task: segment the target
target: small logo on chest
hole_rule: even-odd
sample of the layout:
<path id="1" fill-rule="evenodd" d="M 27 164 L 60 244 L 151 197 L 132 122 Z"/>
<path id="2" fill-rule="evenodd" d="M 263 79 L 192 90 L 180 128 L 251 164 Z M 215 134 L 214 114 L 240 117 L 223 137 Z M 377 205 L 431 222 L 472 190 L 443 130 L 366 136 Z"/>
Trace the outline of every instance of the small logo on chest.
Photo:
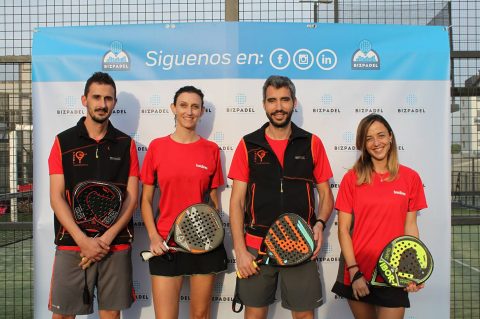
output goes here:
<path id="1" fill-rule="evenodd" d="M 406 196 L 406 193 L 402 191 L 399 191 L 395 190 L 392 192 L 396 195 Z"/>
<path id="2" fill-rule="evenodd" d="M 196 167 L 199 168 L 206 170 L 208 170 L 208 167 L 202 164 L 195 164 Z"/>
<path id="3" fill-rule="evenodd" d="M 72 158 L 73 166 L 87 166 L 89 165 L 81 162 L 85 159 L 85 158 L 87 154 L 86 152 L 80 151 L 73 151 L 72 154 Z"/>

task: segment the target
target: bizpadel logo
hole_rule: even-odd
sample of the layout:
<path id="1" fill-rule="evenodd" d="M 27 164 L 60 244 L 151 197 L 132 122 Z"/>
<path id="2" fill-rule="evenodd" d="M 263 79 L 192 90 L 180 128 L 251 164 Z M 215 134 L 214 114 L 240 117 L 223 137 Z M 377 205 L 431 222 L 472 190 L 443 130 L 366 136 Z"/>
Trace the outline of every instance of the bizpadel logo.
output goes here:
<path id="1" fill-rule="evenodd" d="M 247 98 L 245 94 L 241 93 L 238 93 L 235 97 L 235 106 L 227 106 L 226 108 L 226 112 L 229 113 L 243 114 L 248 113 L 255 113 L 255 109 L 253 106 L 249 106 L 247 102 Z"/>
<path id="2" fill-rule="evenodd" d="M 417 94 L 411 93 L 406 96 L 404 101 L 405 103 L 404 105 L 397 107 L 397 111 L 398 113 L 409 114 L 425 114 L 426 112 L 425 108 L 422 107 L 418 105 L 418 99 L 416 95 Z"/>
<path id="3" fill-rule="evenodd" d="M 132 282 L 135 293 L 136 301 L 147 301 L 150 299 L 150 295 L 148 291 L 145 289 L 144 288 L 141 282 L 135 280 Z"/>
<path id="4" fill-rule="evenodd" d="M 56 114 L 62 116 L 69 116 L 71 115 L 76 116 L 81 115 L 85 115 L 85 108 L 81 103 L 79 98 L 70 95 L 65 97 L 63 105 L 56 109 Z"/>
<path id="5" fill-rule="evenodd" d="M 126 71 L 130 70 L 130 59 L 127 53 L 123 49 L 123 44 L 119 41 L 113 41 L 110 45 L 110 50 L 106 52 L 103 57 L 103 61 L 102 65 L 104 70 L 109 71 Z"/>
<path id="6" fill-rule="evenodd" d="M 334 145 L 333 148 L 334 151 L 356 151 L 356 148 L 354 144 L 354 140 L 355 136 L 353 132 L 351 131 L 345 131 L 342 135 L 342 139 L 343 143 Z"/>
<path id="7" fill-rule="evenodd" d="M 352 57 L 352 70 L 380 70 L 380 59 L 378 53 L 372 49 L 372 45 L 369 40 L 362 40 L 359 44 L 359 50 L 355 51 Z"/>
<path id="8" fill-rule="evenodd" d="M 363 105 L 355 108 L 355 113 L 367 113 L 365 114 L 375 113 L 379 114 L 384 112 L 383 108 L 376 106 L 376 98 L 374 94 L 368 93 L 364 95 L 363 100 Z"/>
<path id="9" fill-rule="evenodd" d="M 234 149 L 233 145 L 232 145 L 225 143 L 225 136 L 224 132 L 220 131 L 216 131 L 212 136 L 211 138 L 218 146 L 221 151 L 234 151 Z"/>
<path id="10" fill-rule="evenodd" d="M 162 97 L 158 94 L 153 94 L 149 97 L 148 102 L 146 107 L 142 107 L 140 111 L 142 115 L 162 115 L 169 114 L 170 110 L 169 106 L 162 106 Z"/>
<path id="11" fill-rule="evenodd" d="M 336 113 L 341 113 L 341 112 L 340 108 L 336 107 L 334 104 L 334 100 L 331 94 L 324 94 L 324 95 L 320 97 L 320 102 L 318 107 L 314 107 L 312 110 L 313 113 L 331 114 Z"/>

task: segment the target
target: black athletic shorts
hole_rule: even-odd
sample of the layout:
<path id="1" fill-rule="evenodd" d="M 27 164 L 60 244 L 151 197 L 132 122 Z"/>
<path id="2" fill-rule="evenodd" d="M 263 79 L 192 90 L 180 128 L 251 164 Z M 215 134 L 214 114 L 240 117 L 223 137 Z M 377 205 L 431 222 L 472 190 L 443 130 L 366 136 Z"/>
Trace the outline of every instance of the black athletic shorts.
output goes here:
<path id="1" fill-rule="evenodd" d="M 370 294 L 364 297 L 360 297 L 359 300 L 355 299 L 352 288 L 348 285 L 344 285 L 343 283 L 336 281 L 331 291 L 339 296 L 350 300 L 359 301 L 379 306 L 393 308 L 402 307 L 409 308 L 410 304 L 408 296 L 408 292 L 404 291 L 403 288 L 369 286 Z"/>
<path id="2" fill-rule="evenodd" d="M 168 260 L 167 256 L 163 255 L 154 257 L 149 260 L 150 275 L 167 276 L 185 276 L 199 274 L 213 274 L 222 272 L 227 269 L 227 253 L 222 243 L 219 247 L 210 252 L 202 254 L 195 254 L 179 252 L 171 253 L 172 261 Z"/>

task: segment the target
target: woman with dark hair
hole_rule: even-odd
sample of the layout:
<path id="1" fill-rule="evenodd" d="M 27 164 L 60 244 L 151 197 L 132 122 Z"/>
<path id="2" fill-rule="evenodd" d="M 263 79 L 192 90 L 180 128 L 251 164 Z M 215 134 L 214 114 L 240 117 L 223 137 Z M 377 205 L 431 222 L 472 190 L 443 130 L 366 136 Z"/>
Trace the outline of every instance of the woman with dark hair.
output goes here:
<path id="1" fill-rule="evenodd" d="M 184 277 L 189 276 L 190 286 L 190 318 L 210 318 L 210 308 L 215 274 L 227 270 L 227 255 L 223 245 L 206 254 L 173 253 L 173 261 L 168 260 L 164 255 L 168 250 L 163 243 L 176 217 L 188 206 L 207 201 L 218 210 L 219 206 L 217 188 L 224 183 L 218 145 L 199 136 L 196 131 L 196 126 L 204 112 L 203 93 L 193 86 L 185 86 L 176 92 L 170 108 L 175 118 L 175 131 L 170 135 L 153 140 L 148 147 L 141 171 L 141 179 L 143 186 L 141 205 L 142 216 L 150 239 L 150 251 L 158 257 L 149 259 L 149 265 L 152 283 L 153 300 L 156 318 L 178 318 L 180 293 Z M 160 193 L 159 204 L 159 217 L 155 224 L 153 209 L 153 200 L 156 180 Z"/>
<path id="2" fill-rule="evenodd" d="M 384 247 L 394 238 L 403 235 L 419 236 L 417 224 L 417 212 L 427 206 L 421 179 L 415 171 L 399 163 L 396 140 L 391 126 L 381 115 L 371 114 L 360 121 L 357 131 L 356 146 L 360 154 L 352 169 L 345 174 L 340 185 L 335 206 L 338 211 L 338 235 L 342 253 L 339 265 L 337 280 L 332 290 L 336 294 L 347 299 L 351 310 L 356 319 L 398 319 L 403 318 L 406 307 L 410 306 L 408 292 L 416 292 L 424 286 L 412 283 L 406 288 L 379 287 L 369 285 L 376 262 Z"/>

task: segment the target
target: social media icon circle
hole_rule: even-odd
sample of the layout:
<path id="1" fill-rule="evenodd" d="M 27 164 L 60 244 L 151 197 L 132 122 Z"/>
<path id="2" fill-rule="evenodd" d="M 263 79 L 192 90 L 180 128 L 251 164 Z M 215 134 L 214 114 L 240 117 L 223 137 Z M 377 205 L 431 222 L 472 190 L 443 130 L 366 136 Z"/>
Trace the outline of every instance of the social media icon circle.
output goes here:
<path id="1" fill-rule="evenodd" d="M 334 51 L 329 49 L 324 49 L 319 52 L 316 57 L 316 62 L 319 68 L 323 70 L 329 70 L 334 69 L 336 65 L 338 60 L 336 55 Z"/>
<path id="2" fill-rule="evenodd" d="M 278 70 L 282 70 L 288 67 L 291 61 L 291 57 L 289 52 L 286 50 L 282 48 L 277 48 L 271 52 L 270 57 L 269 56 L 270 65 L 274 68 Z"/>
<path id="3" fill-rule="evenodd" d="M 300 70 L 305 70 L 310 69 L 314 62 L 314 56 L 312 52 L 310 50 L 302 48 L 296 51 L 293 58 L 294 65 Z"/>

